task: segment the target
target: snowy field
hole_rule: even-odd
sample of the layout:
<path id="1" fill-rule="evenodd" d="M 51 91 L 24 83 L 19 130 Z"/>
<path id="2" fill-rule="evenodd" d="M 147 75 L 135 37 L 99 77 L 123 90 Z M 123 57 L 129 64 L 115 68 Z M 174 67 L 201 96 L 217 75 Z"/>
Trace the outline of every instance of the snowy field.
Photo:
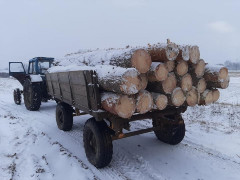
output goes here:
<path id="1" fill-rule="evenodd" d="M 186 125 L 186 135 L 184 140 L 178 145 L 174 146 L 168 145 L 158 141 L 153 133 L 149 133 L 120 140 L 113 142 L 114 148 L 113 160 L 109 166 L 103 169 L 98 170 L 88 162 L 84 151 L 82 138 L 84 122 L 91 116 L 86 115 L 74 118 L 74 123 L 73 130 L 69 132 L 65 132 L 58 130 L 55 120 L 55 102 L 51 101 L 47 103 L 43 103 L 39 112 L 31 112 L 26 110 L 24 104 L 18 106 L 14 104 L 12 93 L 14 88 L 21 87 L 17 81 L 12 79 L 0 79 L 0 179 L 3 180 L 54 179 L 58 180 L 91 179 L 113 180 L 122 179 L 134 179 L 141 180 L 152 179 L 157 180 L 168 179 L 201 180 L 206 179 L 231 180 L 240 180 L 240 77 L 240 73 L 231 73 L 231 80 L 230 87 L 226 90 L 221 91 L 221 98 L 217 103 L 210 106 L 189 108 L 183 115 Z M 147 120 L 132 123 L 133 129 L 139 129 L 151 126 L 151 122 Z"/>

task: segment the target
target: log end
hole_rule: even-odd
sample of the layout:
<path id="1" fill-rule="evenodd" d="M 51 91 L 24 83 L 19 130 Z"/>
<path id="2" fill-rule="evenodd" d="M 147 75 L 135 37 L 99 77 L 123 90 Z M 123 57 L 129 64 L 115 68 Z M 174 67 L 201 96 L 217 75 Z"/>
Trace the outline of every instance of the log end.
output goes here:
<path id="1" fill-rule="evenodd" d="M 161 63 L 156 67 L 155 73 L 156 79 L 159 81 L 165 81 L 163 80 L 167 79 L 168 75 L 168 71 L 165 65 Z"/>
<path id="2" fill-rule="evenodd" d="M 213 95 L 212 91 L 207 89 L 207 90 L 204 91 L 200 96 L 201 96 L 200 99 L 199 105 L 208 105 L 212 103 L 213 101 Z"/>
<path id="3" fill-rule="evenodd" d="M 195 69 L 195 73 L 197 78 L 199 78 L 203 76 L 205 71 L 205 65 L 206 65 L 204 60 L 202 59 L 201 58 L 197 64 L 196 63 Z"/>
<path id="4" fill-rule="evenodd" d="M 148 79 L 146 74 L 141 74 L 139 75 L 141 88 L 138 89 L 142 90 L 146 89 L 148 83 Z"/>
<path id="5" fill-rule="evenodd" d="M 199 48 L 198 46 L 190 46 L 190 47 L 189 51 L 190 49 L 189 56 L 189 60 L 191 63 L 195 64 L 199 61 L 200 57 L 200 53 Z"/>
<path id="6" fill-rule="evenodd" d="M 187 93 L 186 97 L 186 101 L 189 107 L 190 106 L 192 107 L 198 104 L 198 92 L 196 88 L 194 87 L 193 86 L 192 90 Z"/>
<path id="7" fill-rule="evenodd" d="M 125 72 L 123 76 L 122 77 L 122 82 L 120 86 L 120 90 L 125 94 L 126 94 L 130 95 L 135 94 L 139 92 L 140 89 L 141 91 L 142 85 L 142 84 L 140 76 L 139 76 L 137 71 L 135 70 L 136 71 L 132 71 L 128 70 L 130 71 Z"/>
<path id="8" fill-rule="evenodd" d="M 212 91 L 213 98 L 213 102 L 216 102 L 220 97 L 220 93 L 218 89 L 216 89 Z"/>
<path id="9" fill-rule="evenodd" d="M 126 95 L 122 95 L 117 104 L 116 109 L 117 115 L 123 118 L 129 118 L 134 114 L 136 107 L 136 103 L 134 98 L 131 98 Z"/>
<path id="10" fill-rule="evenodd" d="M 169 43 L 166 48 L 166 55 L 167 59 L 171 61 L 176 60 L 177 57 L 179 53 L 179 49 L 177 45 L 174 43 Z"/>
<path id="11" fill-rule="evenodd" d="M 182 60 L 178 62 L 176 69 L 176 73 L 180 76 L 181 76 L 185 75 L 188 71 L 188 63 L 185 61 Z"/>
<path id="12" fill-rule="evenodd" d="M 151 93 L 147 92 L 149 91 L 143 90 L 141 91 L 140 91 L 137 97 L 136 109 L 136 113 L 137 112 L 141 114 L 143 114 L 151 110 L 153 106 L 153 99 Z"/>
<path id="13" fill-rule="evenodd" d="M 168 71 L 168 72 L 172 72 L 174 70 L 175 66 L 175 61 L 169 61 L 169 60 L 165 62 L 165 65 Z"/>
<path id="14" fill-rule="evenodd" d="M 197 88 L 197 89 L 199 93 L 202 93 L 206 90 L 207 84 L 204 78 L 202 78 L 198 81 Z"/>
<path id="15" fill-rule="evenodd" d="M 228 69 L 226 67 L 222 67 L 219 72 L 219 80 L 226 80 L 228 77 Z"/>
<path id="16" fill-rule="evenodd" d="M 175 88 L 172 93 L 171 96 L 172 105 L 176 106 L 180 106 L 183 105 L 186 99 L 185 95 L 184 94 L 184 93 L 181 88 L 177 87 L 179 88 Z"/>
<path id="17" fill-rule="evenodd" d="M 191 90 L 192 88 L 192 78 L 190 74 L 185 74 L 187 75 L 184 75 L 181 81 L 181 87 L 184 92 L 187 92 Z"/>
<path id="18" fill-rule="evenodd" d="M 136 68 L 140 73 L 145 73 L 149 71 L 150 67 L 152 62 L 150 54 L 145 50 L 143 49 L 139 49 L 135 51 L 131 59 L 132 66 Z"/>
<path id="19" fill-rule="evenodd" d="M 157 96 L 155 100 L 155 104 L 158 110 L 162 110 L 166 108 L 168 104 L 168 101 L 167 96 L 163 95 L 164 94 L 161 94 L 157 95 Z"/>
<path id="20" fill-rule="evenodd" d="M 176 75 L 175 77 L 174 73 L 169 73 L 168 76 L 168 78 L 162 82 L 163 91 L 167 94 L 171 94 L 174 89 L 176 88 L 177 82 Z"/>

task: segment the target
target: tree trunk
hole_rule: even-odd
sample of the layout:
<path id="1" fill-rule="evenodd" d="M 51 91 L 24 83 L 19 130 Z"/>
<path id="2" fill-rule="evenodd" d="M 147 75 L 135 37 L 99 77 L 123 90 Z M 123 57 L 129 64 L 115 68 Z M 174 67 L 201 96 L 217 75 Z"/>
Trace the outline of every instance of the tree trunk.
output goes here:
<path id="1" fill-rule="evenodd" d="M 195 87 L 191 87 L 193 88 L 188 92 L 187 91 L 186 97 L 186 101 L 187 105 L 192 107 L 198 104 L 198 94 L 199 94 L 196 88 Z"/>
<path id="2" fill-rule="evenodd" d="M 168 104 L 168 99 L 166 95 L 158 93 L 151 93 L 153 98 L 154 104 L 154 108 L 160 110 L 162 110 L 166 108 Z"/>
<path id="3" fill-rule="evenodd" d="M 213 95 L 212 91 L 207 89 L 208 90 L 206 90 L 202 93 L 200 94 L 200 98 L 199 105 L 208 105 L 212 103 L 213 101 Z"/>
<path id="4" fill-rule="evenodd" d="M 188 61 L 190 57 L 190 53 L 189 55 L 190 51 L 190 46 L 186 45 L 187 46 L 180 46 L 179 44 L 178 48 L 179 46 L 179 53 L 176 59 L 177 61 L 181 60 Z"/>
<path id="5" fill-rule="evenodd" d="M 149 91 L 144 90 L 140 91 L 137 95 L 136 102 L 136 112 L 141 113 L 139 114 L 143 114 L 149 111 L 153 108 L 153 98 L 151 94 L 152 93 L 147 92 Z"/>
<path id="6" fill-rule="evenodd" d="M 207 88 L 211 89 L 214 88 L 226 89 L 229 85 L 229 79 L 230 81 L 229 76 L 226 80 L 218 81 L 219 82 L 214 82 L 208 81 L 207 84 Z"/>
<path id="7" fill-rule="evenodd" d="M 185 75 L 181 77 L 177 76 L 177 83 L 178 81 L 177 85 L 182 88 L 183 91 L 186 92 L 190 91 L 192 88 L 193 82 L 192 84 L 192 79 L 191 75 L 187 73 L 186 75 L 185 73 Z"/>
<path id="8" fill-rule="evenodd" d="M 96 70 L 98 77 L 98 82 L 100 86 L 103 90 L 115 92 L 121 94 L 125 94 L 129 95 L 138 93 L 143 87 L 141 78 L 137 70 L 133 68 L 131 68 L 127 69 L 118 67 L 110 66 L 99 66 Z"/>
<path id="9" fill-rule="evenodd" d="M 153 92 L 167 94 L 171 94 L 172 92 L 176 87 L 177 82 L 176 77 L 173 72 L 168 74 L 168 78 L 162 82 L 149 82 L 147 88 L 148 91 Z"/>
<path id="10" fill-rule="evenodd" d="M 212 89 L 213 98 L 213 102 L 216 102 L 220 97 L 220 93 L 218 89 L 214 89 L 213 91 Z"/>
<path id="11" fill-rule="evenodd" d="M 188 63 L 187 62 L 183 60 L 180 60 L 176 62 L 177 64 L 174 71 L 176 75 L 181 76 L 185 75 L 188 71 Z"/>
<path id="12" fill-rule="evenodd" d="M 199 47 L 197 46 L 190 46 L 189 49 L 189 61 L 194 64 L 198 63 L 198 62 L 200 58 L 200 54 Z"/>
<path id="13" fill-rule="evenodd" d="M 122 95 L 111 93 L 106 93 L 108 92 L 101 94 L 101 102 L 103 109 L 104 109 L 109 112 L 123 118 L 130 118 L 134 113 L 136 108 L 136 104 L 135 99 L 126 95 Z"/>
<path id="14" fill-rule="evenodd" d="M 186 99 L 185 95 L 184 94 L 184 93 L 181 88 L 178 87 L 174 89 L 171 95 L 167 95 L 168 99 L 169 104 L 168 102 L 168 104 L 172 106 L 176 106 L 178 107 L 184 104 L 184 103 Z"/>
<path id="15" fill-rule="evenodd" d="M 148 80 L 151 81 L 163 81 L 167 78 L 168 72 L 167 68 L 166 67 L 163 63 L 153 62 L 150 69 L 148 73 Z"/>
<path id="16" fill-rule="evenodd" d="M 176 60 L 177 56 L 178 56 L 179 50 L 176 44 L 172 43 L 162 44 L 158 43 L 160 44 L 150 45 L 149 46 L 147 50 L 150 55 L 153 62 L 165 62 L 169 60 L 171 61 Z"/>
<path id="17" fill-rule="evenodd" d="M 202 59 L 201 59 L 197 62 L 199 63 L 194 64 L 192 63 L 188 63 L 190 64 L 189 71 L 190 72 L 192 76 L 194 76 L 198 78 L 200 78 L 204 75 L 205 69 L 205 61 Z"/>
<path id="18" fill-rule="evenodd" d="M 212 82 L 220 82 L 228 79 L 228 69 L 225 67 L 219 65 L 215 66 L 213 66 L 207 65 L 205 71 L 204 77 L 207 82 L 209 81 Z"/>
<path id="19" fill-rule="evenodd" d="M 174 70 L 175 66 L 175 61 L 166 61 L 165 63 L 166 69 L 167 67 L 168 72 L 172 72 Z"/>

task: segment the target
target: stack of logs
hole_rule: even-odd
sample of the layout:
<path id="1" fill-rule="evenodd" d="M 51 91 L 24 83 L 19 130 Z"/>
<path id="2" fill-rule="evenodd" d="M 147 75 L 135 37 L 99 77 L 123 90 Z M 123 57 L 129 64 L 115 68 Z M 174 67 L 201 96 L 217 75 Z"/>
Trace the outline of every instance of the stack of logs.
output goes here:
<path id="1" fill-rule="evenodd" d="M 110 112 L 123 118 L 130 118 L 134 113 L 138 113 L 142 114 L 154 110 L 163 110 L 168 106 L 173 106 L 177 107 L 182 106 L 208 105 L 217 101 L 220 95 L 218 88 L 223 89 L 227 88 L 229 84 L 228 69 L 221 66 L 212 67 L 206 64 L 204 60 L 200 58 L 200 52 L 198 46 L 181 46 L 169 41 L 165 44 L 148 45 L 147 47 L 135 48 L 128 47 L 119 55 L 114 55 L 113 51 L 107 49 L 104 57 L 108 57 L 107 60 L 100 58 L 99 59 L 101 66 L 96 67 L 96 71 L 98 76 L 98 82 L 102 91 L 101 98 L 102 108 L 109 112 Z"/>

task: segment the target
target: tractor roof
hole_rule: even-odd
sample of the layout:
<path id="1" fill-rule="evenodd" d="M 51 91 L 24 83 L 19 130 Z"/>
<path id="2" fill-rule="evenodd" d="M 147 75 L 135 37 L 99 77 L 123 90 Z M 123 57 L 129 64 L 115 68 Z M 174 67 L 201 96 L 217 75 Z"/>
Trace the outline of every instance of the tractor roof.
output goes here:
<path id="1" fill-rule="evenodd" d="M 30 59 L 29 62 L 33 62 L 37 60 L 40 61 L 53 61 L 54 59 L 55 58 L 45 57 L 37 57 Z"/>

